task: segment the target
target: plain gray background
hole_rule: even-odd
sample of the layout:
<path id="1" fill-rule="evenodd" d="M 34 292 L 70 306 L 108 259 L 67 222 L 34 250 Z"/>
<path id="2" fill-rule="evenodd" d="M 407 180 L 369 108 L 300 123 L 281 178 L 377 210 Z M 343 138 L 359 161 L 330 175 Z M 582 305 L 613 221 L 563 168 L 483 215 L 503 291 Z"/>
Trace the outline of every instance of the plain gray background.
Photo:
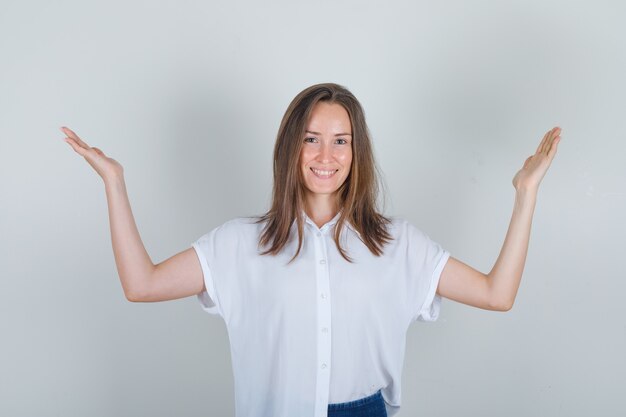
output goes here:
<path id="1" fill-rule="evenodd" d="M 625 181 L 626 7 L 619 1 L 434 2 L 292 1 L 46 1 L 24 2 L 2 0 L 0 4 L 0 416 L 234 416 L 233 384 L 228 338 L 223 320 L 203 313 L 195 297 L 161 303 L 130 303 L 124 298 L 114 262 L 103 183 L 91 167 L 64 142 L 58 127 L 66 125 L 124 165 L 130 201 L 144 243 L 155 264 L 189 247 L 191 242 L 229 218 L 262 213 L 270 204 L 272 149 L 280 120 L 292 97 L 311 84 L 330 81 L 348 86 L 364 106 L 387 189 L 385 214 L 406 217 L 462 261 L 488 273 L 498 255 L 510 220 L 514 197 L 512 178 L 549 128 L 559 124 L 563 130 L 559 151 L 540 188 L 525 271 L 513 310 L 507 313 L 489 312 L 445 300 L 438 322 L 414 324 L 408 332 L 400 416 L 622 416 L 626 411 L 626 342 L 624 273 L 626 192 Z"/>

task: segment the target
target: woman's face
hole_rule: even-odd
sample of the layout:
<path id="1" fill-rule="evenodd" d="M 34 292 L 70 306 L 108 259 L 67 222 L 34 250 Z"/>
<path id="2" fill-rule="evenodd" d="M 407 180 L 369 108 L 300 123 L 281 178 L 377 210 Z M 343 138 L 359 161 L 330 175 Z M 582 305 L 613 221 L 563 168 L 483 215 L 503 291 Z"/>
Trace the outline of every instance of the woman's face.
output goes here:
<path id="1" fill-rule="evenodd" d="M 305 136 L 301 139 L 304 141 L 300 157 L 300 163 L 304 179 L 307 197 L 318 194 L 322 195 L 326 194 L 330 196 L 337 191 L 349 175 L 352 161 L 352 132 L 350 118 L 345 108 L 338 103 L 318 102 L 313 109 L 306 129 Z"/>

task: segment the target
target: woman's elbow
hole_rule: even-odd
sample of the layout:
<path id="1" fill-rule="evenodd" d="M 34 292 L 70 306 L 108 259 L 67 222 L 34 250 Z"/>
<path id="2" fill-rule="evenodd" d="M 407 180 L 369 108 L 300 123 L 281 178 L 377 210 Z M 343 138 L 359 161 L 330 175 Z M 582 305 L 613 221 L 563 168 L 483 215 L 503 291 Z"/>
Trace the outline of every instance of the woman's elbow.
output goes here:
<path id="1" fill-rule="evenodd" d="M 143 291 L 136 287 L 125 286 L 123 289 L 125 298 L 130 302 L 141 302 L 145 300 L 145 291 Z"/>
<path id="2" fill-rule="evenodd" d="M 489 308 L 490 310 L 494 311 L 507 312 L 511 310 L 513 306 L 514 302 L 514 300 L 502 299 L 498 299 L 500 300 L 494 300 L 490 303 Z"/>

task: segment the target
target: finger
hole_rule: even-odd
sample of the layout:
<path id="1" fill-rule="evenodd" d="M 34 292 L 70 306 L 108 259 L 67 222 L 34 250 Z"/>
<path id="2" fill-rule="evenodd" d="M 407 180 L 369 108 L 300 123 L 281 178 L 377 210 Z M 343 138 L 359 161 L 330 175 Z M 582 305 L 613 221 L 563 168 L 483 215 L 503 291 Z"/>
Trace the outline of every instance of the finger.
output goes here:
<path id="1" fill-rule="evenodd" d="M 555 138 L 559 136 L 561 130 L 559 127 L 555 127 L 550 137 L 545 145 L 542 151 L 544 154 L 548 155 L 549 152 L 555 139 Z"/>
<path id="2" fill-rule="evenodd" d="M 64 138 L 65 142 L 69 144 L 73 149 L 73 150 L 79 154 L 84 157 L 87 151 L 88 150 L 84 148 L 76 143 L 76 141 L 70 138 Z"/>
<path id="3" fill-rule="evenodd" d="M 541 153 L 545 150 L 546 144 L 549 140 L 554 129 L 554 127 L 547 132 L 546 133 L 537 150 L 537 153 Z"/>
<path id="4" fill-rule="evenodd" d="M 556 136 L 552 142 L 551 146 L 547 154 L 550 159 L 553 159 L 555 155 L 559 144 L 561 139 L 561 138 L 560 134 L 559 136 Z"/>
<path id="5" fill-rule="evenodd" d="M 69 137 L 77 142 L 77 144 L 85 148 L 89 149 L 90 147 L 89 145 L 82 140 L 81 140 L 79 136 L 75 134 L 72 130 L 66 127 L 61 127 L 61 130 Z"/>
<path id="6" fill-rule="evenodd" d="M 104 154 L 100 149 L 96 147 L 95 147 L 90 148 L 96 151 L 96 153 L 97 153 L 102 156 L 104 156 Z"/>
<path id="7" fill-rule="evenodd" d="M 551 131 L 547 131 L 537 148 L 535 153 L 537 154 L 540 153 L 541 150 Z"/>
<path id="8" fill-rule="evenodd" d="M 540 152 L 543 153 L 547 154 L 551 146 L 553 140 L 560 132 L 560 127 L 556 126 L 549 132 L 549 134 L 547 139 L 544 143 Z"/>

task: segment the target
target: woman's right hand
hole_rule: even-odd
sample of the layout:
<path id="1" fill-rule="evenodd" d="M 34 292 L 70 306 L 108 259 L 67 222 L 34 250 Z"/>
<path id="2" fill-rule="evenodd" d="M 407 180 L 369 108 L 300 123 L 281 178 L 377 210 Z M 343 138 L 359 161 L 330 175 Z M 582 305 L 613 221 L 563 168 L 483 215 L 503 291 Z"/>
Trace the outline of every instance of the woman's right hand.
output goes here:
<path id="1" fill-rule="evenodd" d="M 90 164 L 106 183 L 108 180 L 121 177 L 123 174 L 123 167 L 115 160 L 105 155 L 99 148 L 91 147 L 77 136 L 72 130 L 66 127 L 60 127 L 61 131 L 67 136 L 64 140 L 79 154 L 84 157 L 86 161 Z"/>

